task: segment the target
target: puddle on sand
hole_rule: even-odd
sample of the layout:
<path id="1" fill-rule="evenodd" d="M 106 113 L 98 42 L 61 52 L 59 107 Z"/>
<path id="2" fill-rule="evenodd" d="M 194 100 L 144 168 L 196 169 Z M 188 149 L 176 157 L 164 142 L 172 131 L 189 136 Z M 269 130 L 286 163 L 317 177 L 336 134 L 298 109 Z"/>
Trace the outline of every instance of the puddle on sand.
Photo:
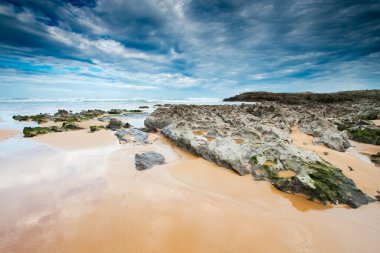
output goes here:
<path id="1" fill-rule="evenodd" d="M 198 130 L 193 130 L 193 134 L 197 136 L 207 135 L 206 134 L 208 133 L 206 131 Z"/>
<path id="2" fill-rule="evenodd" d="M 294 171 L 290 170 L 283 170 L 285 171 L 280 171 L 278 172 L 278 176 L 283 178 L 287 178 L 295 176 L 296 174 Z"/>
<path id="3" fill-rule="evenodd" d="M 207 141 L 210 142 L 214 140 L 216 139 L 214 137 L 210 137 L 206 136 Z"/>

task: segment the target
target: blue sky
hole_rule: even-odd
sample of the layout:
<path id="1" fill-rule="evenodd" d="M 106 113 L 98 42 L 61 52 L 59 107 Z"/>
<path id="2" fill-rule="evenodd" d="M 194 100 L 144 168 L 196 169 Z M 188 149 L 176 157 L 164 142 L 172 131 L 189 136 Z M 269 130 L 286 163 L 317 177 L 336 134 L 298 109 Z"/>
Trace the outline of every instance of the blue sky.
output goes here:
<path id="1" fill-rule="evenodd" d="M 0 2 L 0 97 L 28 97 L 51 98 L 61 97 L 110 98 L 153 98 L 226 97 L 246 91 L 263 91 L 288 92 L 305 91 L 326 92 L 344 90 L 380 88 L 380 1 L 326 0 L 259 0 L 255 1 L 227 0 L 70 0 L 63 1 L 55 0 L 6 0 Z"/>

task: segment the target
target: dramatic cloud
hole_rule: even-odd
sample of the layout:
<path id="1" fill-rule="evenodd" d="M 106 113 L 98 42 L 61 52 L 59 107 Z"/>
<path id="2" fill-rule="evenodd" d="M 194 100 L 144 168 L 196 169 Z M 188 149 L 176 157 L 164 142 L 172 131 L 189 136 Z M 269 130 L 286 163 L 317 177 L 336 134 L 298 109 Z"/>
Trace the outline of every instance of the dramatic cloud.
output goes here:
<path id="1" fill-rule="evenodd" d="M 232 0 L 74 0 L 67 1 L 52 0 L 8 0 L 0 2 L 0 97 L 49 97 L 64 96 L 125 97 L 223 97 L 249 90 L 292 91 L 326 91 L 380 88 L 380 3 L 376 1 L 302 0 L 258 0 L 254 1 Z"/>

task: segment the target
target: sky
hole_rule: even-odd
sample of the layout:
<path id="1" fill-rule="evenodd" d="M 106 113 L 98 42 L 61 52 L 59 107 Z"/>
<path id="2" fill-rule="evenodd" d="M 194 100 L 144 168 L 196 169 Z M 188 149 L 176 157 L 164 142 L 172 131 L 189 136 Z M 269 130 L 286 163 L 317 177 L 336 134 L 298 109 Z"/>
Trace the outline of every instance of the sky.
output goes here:
<path id="1" fill-rule="evenodd" d="M 343 90 L 380 89 L 380 0 L 253 0 L 249 1 L 237 0 L 19 0 L 0 0 L 0 98 L 80 98 L 222 98 L 249 91 L 296 92 L 304 91 L 327 92 Z"/>

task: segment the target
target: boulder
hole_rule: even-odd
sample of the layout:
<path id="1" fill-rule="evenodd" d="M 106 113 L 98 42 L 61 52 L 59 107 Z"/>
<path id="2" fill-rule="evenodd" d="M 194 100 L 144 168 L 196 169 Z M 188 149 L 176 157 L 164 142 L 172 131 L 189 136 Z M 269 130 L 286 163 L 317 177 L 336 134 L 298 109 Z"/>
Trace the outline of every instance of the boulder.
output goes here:
<path id="1" fill-rule="evenodd" d="M 137 154 L 135 156 L 135 165 L 137 170 L 144 170 L 149 169 L 156 165 L 161 165 L 165 163 L 165 158 L 161 154 L 154 152 L 143 152 L 145 153 Z"/>
<path id="2" fill-rule="evenodd" d="M 115 130 L 123 128 L 124 125 L 123 122 L 117 119 L 113 118 L 111 118 L 107 126 L 105 127 L 108 129 L 114 130 L 115 132 Z"/>

